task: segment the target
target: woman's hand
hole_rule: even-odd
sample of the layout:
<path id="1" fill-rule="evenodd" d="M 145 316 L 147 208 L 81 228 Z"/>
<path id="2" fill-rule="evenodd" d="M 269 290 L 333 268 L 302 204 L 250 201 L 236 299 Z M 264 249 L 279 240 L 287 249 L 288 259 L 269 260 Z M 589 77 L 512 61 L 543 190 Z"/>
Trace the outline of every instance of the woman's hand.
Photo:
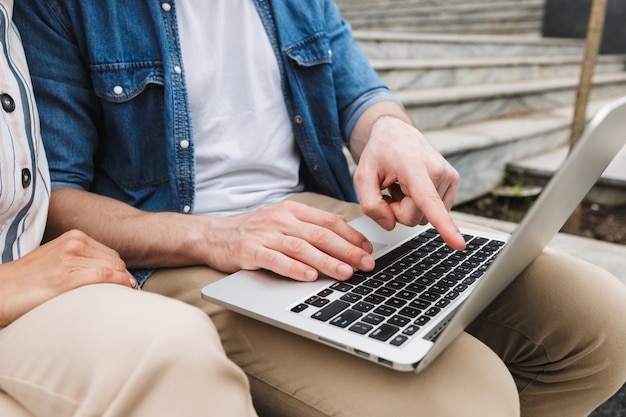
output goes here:
<path id="1" fill-rule="evenodd" d="M 138 287 L 137 282 L 127 270 L 125 264 L 115 251 L 103 245 L 79 231 L 72 230 L 41 246 L 17 260 L 0 265 L 0 326 L 6 326 L 19 317 L 37 306 L 56 296 L 81 286 L 98 283 L 114 283 L 134 288 Z"/>

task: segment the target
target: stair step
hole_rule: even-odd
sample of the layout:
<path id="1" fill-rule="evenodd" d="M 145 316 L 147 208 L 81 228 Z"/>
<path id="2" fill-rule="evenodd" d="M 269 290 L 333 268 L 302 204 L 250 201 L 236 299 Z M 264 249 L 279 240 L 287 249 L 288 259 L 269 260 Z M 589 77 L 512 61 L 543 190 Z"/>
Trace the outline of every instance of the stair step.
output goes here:
<path id="1" fill-rule="evenodd" d="M 461 204 L 490 193 L 500 184 L 510 162 L 517 161 L 557 149 L 568 143 L 573 111 L 573 106 L 563 106 L 553 109 L 511 118 L 487 120 L 448 128 L 422 131 L 435 148 L 456 168 L 461 177 L 455 204 Z M 614 98 L 591 100 L 588 106 L 588 116 L 593 115 L 598 109 L 614 100 Z"/>
<path id="2" fill-rule="evenodd" d="M 534 79 L 551 79 L 563 77 L 579 76 L 582 58 L 574 55 L 559 56 L 481 57 L 459 58 L 401 59 L 373 59 L 369 62 L 388 86 L 396 92 L 404 90 L 479 84 L 484 83 L 490 84 L 495 83 L 522 81 Z M 614 72 L 623 71 L 626 66 L 626 55 L 606 55 L 599 57 L 595 68 L 596 73 Z"/>
<path id="3" fill-rule="evenodd" d="M 461 33 L 537 33 L 541 31 L 543 14 L 543 0 L 521 3 L 514 1 L 503 1 L 496 3 L 474 3 L 401 5 L 388 9 L 382 9 L 378 7 L 372 7 L 365 9 L 352 9 L 344 7 L 342 13 L 355 29 L 426 32 Z"/>
<path id="4" fill-rule="evenodd" d="M 557 79 L 542 79 L 510 83 L 497 83 L 485 85 L 474 85 L 412 90 L 399 91 L 395 94 L 401 100 L 410 116 L 421 129 L 432 129 L 458 125 L 493 118 L 511 117 L 567 105 L 573 105 L 579 80 L 577 77 L 564 77 Z M 597 74 L 593 78 L 592 98 L 615 97 L 626 95 L 626 72 Z"/>
<path id="5" fill-rule="evenodd" d="M 457 5 L 467 5 L 467 0 L 335 0 L 336 3 L 342 12 L 355 12 L 361 10 L 377 10 L 382 11 L 393 10 L 397 8 L 404 8 L 413 7 L 417 8 L 428 7 L 439 7 L 437 6 L 453 7 Z M 511 3 L 512 0 L 481 0 L 480 3 L 487 8 L 496 6 L 503 3 Z M 521 6 L 528 4 L 535 4 L 540 0 L 516 0 L 515 3 Z"/>
<path id="6" fill-rule="evenodd" d="M 540 38 L 539 34 L 529 35 L 477 35 L 442 33 L 419 33 L 364 30 L 354 30 L 353 36 L 366 55 L 371 59 L 396 58 L 435 58 L 483 56 L 541 56 L 574 55 L 582 58 L 584 51 L 584 40 L 578 39 Z"/>
<path id="7" fill-rule="evenodd" d="M 506 171 L 514 175 L 525 184 L 542 186 L 549 180 L 565 161 L 569 152 L 569 145 L 565 145 L 551 151 L 512 161 L 507 164 Z M 626 147 L 624 147 L 607 168 L 587 197 L 587 201 L 592 201 L 605 206 L 617 206 L 626 205 L 626 169 Z"/>

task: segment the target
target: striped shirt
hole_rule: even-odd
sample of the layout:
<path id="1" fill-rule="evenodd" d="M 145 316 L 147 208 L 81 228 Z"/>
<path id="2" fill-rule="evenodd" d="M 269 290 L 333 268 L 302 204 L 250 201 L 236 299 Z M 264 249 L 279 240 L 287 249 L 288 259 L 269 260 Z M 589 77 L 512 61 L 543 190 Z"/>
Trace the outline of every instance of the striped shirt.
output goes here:
<path id="1" fill-rule="evenodd" d="M 49 199 L 49 174 L 39 130 L 39 122 L 25 57 L 17 30 L 12 22 L 13 0 L 0 0 L 0 247 L 2 264 L 18 258 L 37 247 L 40 243 L 45 226 Z"/>

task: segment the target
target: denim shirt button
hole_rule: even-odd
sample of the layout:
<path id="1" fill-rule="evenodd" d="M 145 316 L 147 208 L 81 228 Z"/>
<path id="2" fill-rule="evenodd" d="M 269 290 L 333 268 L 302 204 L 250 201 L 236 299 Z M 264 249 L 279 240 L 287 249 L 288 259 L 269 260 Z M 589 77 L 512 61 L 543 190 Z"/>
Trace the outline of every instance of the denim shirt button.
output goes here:
<path id="1" fill-rule="evenodd" d="M 331 49 L 329 49 L 328 52 L 328 57 L 331 58 L 332 58 L 332 54 L 333 54 Z"/>
<path id="2" fill-rule="evenodd" d="M 183 208 L 183 213 L 187 214 L 190 213 L 191 209 L 192 208 L 188 205 L 185 205 Z"/>
<path id="3" fill-rule="evenodd" d="M 163 11 L 169 12 L 171 9 L 171 4 L 164 2 L 161 6 Z"/>
<path id="4" fill-rule="evenodd" d="M 113 88 L 113 92 L 114 94 L 119 96 L 119 95 L 123 94 L 124 90 L 123 87 L 122 87 L 118 85 Z"/>
<path id="5" fill-rule="evenodd" d="M 182 68 L 180 66 L 176 65 L 175 67 L 174 65 L 174 72 L 179 75 L 182 73 Z"/>
<path id="6" fill-rule="evenodd" d="M 180 147 L 183 149 L 188 149 L 190 144 L 188 140 L 181 140 L 180 143 Z"/>
<path id="7" fill-rule="evenodd" d="M 313 167 L 313 169 L 315 172 L 319 171 L 320 168 L 319 165 L 315 164 Z"/>
<path id="8" fill-rule="evenodd" d="M 296 115 L 295 118 L 295 122 L 298 124 L 302 123 L 303 119 L 301 115 Z"/>

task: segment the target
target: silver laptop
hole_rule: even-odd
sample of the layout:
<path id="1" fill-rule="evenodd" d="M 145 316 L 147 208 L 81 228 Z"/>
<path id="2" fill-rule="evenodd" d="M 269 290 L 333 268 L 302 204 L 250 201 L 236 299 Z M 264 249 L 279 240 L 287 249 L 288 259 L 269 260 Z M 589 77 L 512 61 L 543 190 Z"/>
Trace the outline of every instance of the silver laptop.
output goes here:
<path id="1" fill-rule="evenodd" d="M 575 208 L 579 204 L 626 141 L 626 97 L 602 108 L 591 121 L 577 145 L 561 168 L 553 177 L 511 237 L 462 228 L 467 242 L 466 251 L 454 251 L 447 247 L 431 226 L 406 227 L 399 225 L 391 232 L 385 231 L 367 217 L 356 218 L 351 225 L 368 237 L 375 247 L 376 269 L 371 273 L 356 272 L 352 280 L 341 282 L 322 277 L 316 282 L 297 282 L 267 271 L 240 271 L 202 289 L 202 298 L 237 312 L 399 371 L 420 372 L 448 346 L 480 313 L 503 290 L 535 259 L 559 230 Z"/>

